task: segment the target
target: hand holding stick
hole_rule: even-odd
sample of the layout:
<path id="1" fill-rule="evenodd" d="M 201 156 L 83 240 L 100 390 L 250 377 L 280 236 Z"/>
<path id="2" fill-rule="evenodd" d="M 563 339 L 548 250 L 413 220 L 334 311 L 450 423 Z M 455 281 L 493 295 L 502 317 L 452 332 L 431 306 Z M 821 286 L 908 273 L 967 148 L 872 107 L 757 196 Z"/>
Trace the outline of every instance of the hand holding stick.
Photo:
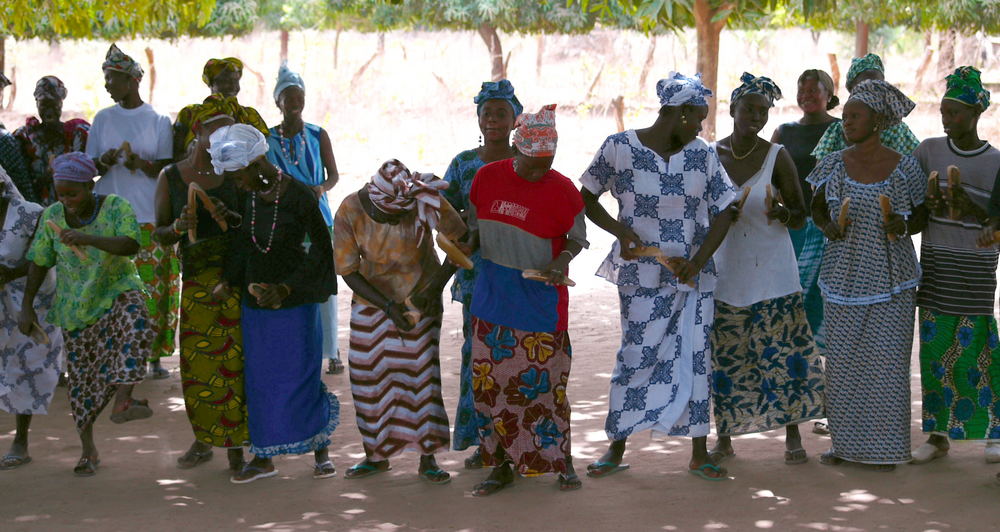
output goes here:
<path id="1" fill-rule="evenodd" d="M 879 197 L 880 205 L 883 217 L 884 225 L 888 225 L 888 224 L 893 213 L 890 198 L 880 193 Z M 892 242 L 897 240 L 897 234 L 887 231 L 887 239 Z"/>
<path id="2" fill-rule="evenodd" d="M 49 219 L 46 223 L 55 233 L 57 237 L 62 236 L 63 229 L 57 225 L 54 220 Z M 72 251 L 81 260 L 86 260 L 87 256 L 85 252 L 75 245 L 70 245 L 69 247 Z"/>
<path id="3" fill-rule="evenodd" d="M 461 268 L 470 270 L 474 268 L 472 261 L 461 250 L 457 245 L 441 233 L 437 233 L 435 239 L 438 245 L 445 253 L 448 259 L 457 266 Z"/>

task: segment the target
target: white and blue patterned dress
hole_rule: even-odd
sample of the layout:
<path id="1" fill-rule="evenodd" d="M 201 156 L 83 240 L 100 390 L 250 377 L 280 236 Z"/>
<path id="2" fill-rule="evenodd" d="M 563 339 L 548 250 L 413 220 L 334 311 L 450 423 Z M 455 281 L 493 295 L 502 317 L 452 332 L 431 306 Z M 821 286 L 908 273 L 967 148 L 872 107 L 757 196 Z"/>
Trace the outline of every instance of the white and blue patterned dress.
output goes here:
<path id="1" fill-rule="evenodd" d="M 824 189 L 832 220 L 836 220 L 843 200 L 850 197 L 848 217 L 851 221 L 844 239 L 826 242 L 818 281 L 824 297 L 824 326 L 826 330 L 826 399 L 833 454 L 845 460 L 871 464 L 896 464 L 910 461 L 910 364 L 913 335 L 916 289 L 921 273 L 911 238 L 905 235 L 890 243 L 884 230 L 879 198 L 883 194 L 889 197 L 894 212 L 907 216 L 924 201 L 927 179 L 917 160 L 905 154 L 888 179 L 866 185 L 848 177 L 841 151 L 825 156 L 809 176 L 807 182 Z"/>
<path id="2" fill-rule="evenodd" d="M 711 259 L 697 277 L 695 289 L 677 282 L 677 278 L 653 258 L 622 260 L 618 241 L 596 273 L 619 287 L 622 337 L 611 382 L 606 433 L 614 441 L 648 429 L 668 434 L 694 437 L 705 436 L 709 433 L 709 376 L 711 372 L 708 340 L 713 320 L 716 267 Z M 633 229 L 646 246 L 657 246 L 668 256 L 691 258 L 707 236 L 710 221 L 736 198 L 736 191 L 715 152 L 704 140 L 697 138 L 666 160 L 642 144 L 633 129 L 608 137 L 581 179 L 583 186 L 597 196 L 610 191 L 619 204 L 618 220 Z"/>

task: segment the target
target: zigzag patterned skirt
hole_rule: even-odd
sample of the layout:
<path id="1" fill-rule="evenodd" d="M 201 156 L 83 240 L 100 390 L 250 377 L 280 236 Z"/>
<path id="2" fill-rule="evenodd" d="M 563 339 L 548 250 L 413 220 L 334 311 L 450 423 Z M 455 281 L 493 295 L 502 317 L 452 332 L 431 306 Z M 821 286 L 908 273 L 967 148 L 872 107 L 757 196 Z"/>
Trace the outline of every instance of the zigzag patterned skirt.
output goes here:
<path id="1" fill-rule="evenodd" d="M 409 449 L 424 454 L 431 454 L 440 449 L 447 450 L 449 443 L 449 424 L 442 398 L 439 353 L 441 316 L 423 317 L 411 331 L 399 331 L 382 310 L 354 299 L 351 310 L 349 361 L 350 379 L 358 425 L 367 457 L 374 461 L 384 460 Z"/>

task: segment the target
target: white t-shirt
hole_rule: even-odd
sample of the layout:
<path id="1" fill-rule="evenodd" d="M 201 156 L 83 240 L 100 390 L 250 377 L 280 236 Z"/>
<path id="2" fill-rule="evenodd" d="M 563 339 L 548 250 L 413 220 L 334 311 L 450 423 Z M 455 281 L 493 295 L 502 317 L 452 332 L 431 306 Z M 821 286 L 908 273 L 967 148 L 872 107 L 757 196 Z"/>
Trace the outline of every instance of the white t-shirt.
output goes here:
<path id="1" fill-rule="evenodd" d="M 96 113 L 90 129 L 85 153 L 96 160 L 108 150 L 119 148 L 124 141 L 129 141 L 133 153 L 148 161 L 153 161 L 172 158 L 172 127 L 169 117 L 158 113 L 147 102 L 134 109 L 126 109 L 118 105 L 106 108 Z M 129 201 L 140 224 L 155 223 L 154 199 L 157 175 L 150 176 L 140 171 L 130 171 L 122 163 L 122 156 L 97 182 L 95 191 L 101 195 L 115 194 Z"/>

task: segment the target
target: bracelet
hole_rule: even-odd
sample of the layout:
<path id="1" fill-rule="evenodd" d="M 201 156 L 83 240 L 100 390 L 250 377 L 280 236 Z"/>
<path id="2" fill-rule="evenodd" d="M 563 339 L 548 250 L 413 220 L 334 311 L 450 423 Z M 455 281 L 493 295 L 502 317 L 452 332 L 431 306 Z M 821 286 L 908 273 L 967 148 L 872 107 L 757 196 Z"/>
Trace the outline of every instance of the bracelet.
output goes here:
<path id="1" fill-rule="evenodd" d="M 902 233 L 899 233 L 899 236 L 909 236 L 909 227 L 908 222 L 909 216 L 907 215 L 903 215 L 904 223 L 904 229 Z"/>
<path id="2" fill-rule="evenodd" d="M 791 218 L 791 212 L 789 209 L 785 208 L 786 217 L 783 221 L 779 218 L 778 222 L 784 225 L 787 225 Z"/>
<path id="3" fill-rule="evenodd" d="M 186 232 L 185 231 L 181 231 L 177 229 L 176 224 L 177 224 L 177 220 L 175 219 L 171 226 L 170 226 L 172 231 L 177 235 L 182 235 Z"/>
<path id="4" fill-rule="evenodd" d="M 569 250 L 565 250 L 565 249 L 560 252 L 560 255 L 564 253 L 568 254 L 569 255 L 571 260 L 576 256 L 571 252 Z"/>

